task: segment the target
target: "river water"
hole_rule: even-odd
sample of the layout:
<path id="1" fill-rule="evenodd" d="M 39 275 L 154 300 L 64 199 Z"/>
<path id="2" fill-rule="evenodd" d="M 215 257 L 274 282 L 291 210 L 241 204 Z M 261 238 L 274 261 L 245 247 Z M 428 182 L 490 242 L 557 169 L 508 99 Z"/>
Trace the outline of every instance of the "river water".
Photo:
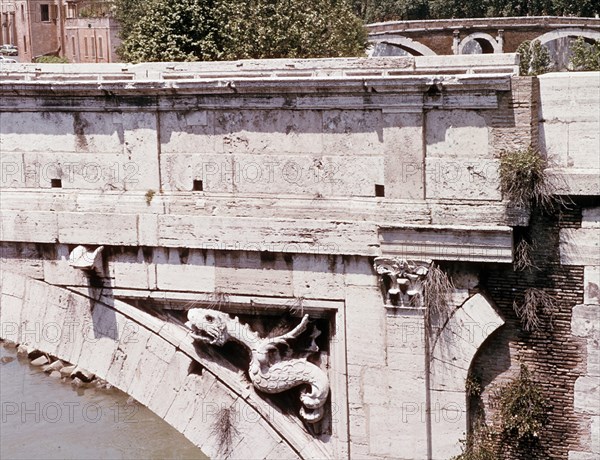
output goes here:
<path id="1" fill-rule="evenodd" d="M 77 389 L 59 379 L 51 378 L 37 367 L 31 366 L 26 358 L 17 357 L 16 350 L 0 347 L 0 460 L 21 459 L 119 459 L 128 460 L 169 459 L 190 459 L 207 460 L 206 456 L 182 435 L 144 406 L 130 400 L 127 395 L 116 389 L 99 389 L 94 387 Z"/>

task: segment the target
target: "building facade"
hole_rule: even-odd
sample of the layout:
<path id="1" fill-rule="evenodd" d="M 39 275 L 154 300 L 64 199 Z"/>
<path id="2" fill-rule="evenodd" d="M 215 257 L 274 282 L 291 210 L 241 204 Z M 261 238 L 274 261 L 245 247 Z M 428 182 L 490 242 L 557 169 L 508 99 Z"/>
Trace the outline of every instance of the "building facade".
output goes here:
<path id="1" fill-rule="evenodd" d="M 2 44 L 15 44 L 19 51 L 18 58 L 20 62 L 32 62 L 42 56 L 55 56 L 62 57 L 73 63 L 108 63 L 117 61 L 116 49 L 119 44 L 117 22 L 111 15 L 111 2 L 103 1 L 69 0 L 2 0 Z"/>

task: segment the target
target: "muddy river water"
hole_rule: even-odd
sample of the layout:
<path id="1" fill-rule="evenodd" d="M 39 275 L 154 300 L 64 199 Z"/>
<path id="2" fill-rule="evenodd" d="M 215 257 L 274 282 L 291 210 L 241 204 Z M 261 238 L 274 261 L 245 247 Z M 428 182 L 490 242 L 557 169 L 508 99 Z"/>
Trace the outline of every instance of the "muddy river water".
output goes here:
<path id="1" fill-rule="evenodd" d="M 115 389 L 99 389 L 95 387 L 77 389 L 59 379 L 51 378 L 39 368 L 31 366 L 26 358 L 18 357 L 15 350 L 0 346 L 0 456 L 1 460 L 18 459 L 141 459 L 197 459 L 204 460 L 208 458 L 181 434 L 145 407 L 129 399 L 127 395 Z"/>

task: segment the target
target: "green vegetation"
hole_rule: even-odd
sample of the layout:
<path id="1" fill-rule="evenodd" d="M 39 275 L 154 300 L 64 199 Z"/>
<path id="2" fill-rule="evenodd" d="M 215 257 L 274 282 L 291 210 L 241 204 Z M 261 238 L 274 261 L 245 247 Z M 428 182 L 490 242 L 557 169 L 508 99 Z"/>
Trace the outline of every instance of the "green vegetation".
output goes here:
<path id="1" fill-rule="evenodd" d="M 591 43 L 586 42 L 583 37 L 579 37 L 572 46 L 572 53 L 570 63 L 572 67 L 572 70 L 579 71 L 596 71 L 600 70 L 600 41 L 595 40 Z"/>
<path id="2" fill-rule="evenodd" d="M 594 17 L 600 11 L 600 7 L 597 0 L 580 0 L 576 2 L 569 0 L 485 0 L 477 1 L 447 0 L 354 0 L 353 4 L 355 12 L 367 23 L 398 20 L 461 18 L 527 16 L 570 16 Z"/>
<path id="3" fill-rule="evenodd" d="M 150 189 L 146 192 L 145 196 L 146 204 L 149 206 L 151 203 L 153 198 L 156 193 L 154 190 Z"/>
<path id="4" fill-rule="evenodd" d="M 528 208 L 532 206 L 537 206 L 544 210 L 550 210 L 554 208 L 554 200 L 552 193 L 554 188 L 549 181 L 545 173 L 546 161 L 539 152 L 531 148 L 503 153 L 500 158 L 500 182 L 502 191 L 512 204 L 516 206 Z"/>
<path id="5" fill-rule="evenodd" d="M 548 421 L 549 406 L 540 385 L 533 380 L 527 367 L 521 363 L 519 375 L 497 389 L 490 397 L 491 403 L 496 410 L 493 424 L 487 425 L 484 420 L 478 418 L 472 431 L 463 445 L 463 452 L 459 455 L 452 458 L 452 460 L 495 460 L 502 457 L 498 454 L 510 451 L 515 451 L 528 456 L 519 458 L 542 458 L 531 454 L 539 444 L 540 434 Z"/>
<path id="6" fill-rule="evenodd" d="M 366 33 L 359 18 L 355 16 L 346 0 L 298 0 L 291 2 L 280 0 L 255 0 L 247 1 L 215 0 L 206 2 L 201 0 L 116 0 L 116 16 L 121 24 L 121 37 L 123 41 L 119 53 L 124 60 L 135 62 L 144 61 L 176 61 L 227 60 L 248 58 L 321 57 L 354 56 L 363 55 L 366 47 Z"/>
<path id="7" fill-rule="evenodd" d="M 40 56 L 34 59 L 35 64 L 36 63 L 53 63 L 60 64 L 67 63 L 69 62 L 67 58 L 63 57 L 55 56 Z"/>
<path id="8" fill-rule="evenodd" d="M 524 76 L 536 76 L 548 72 L 552 70 L 550 55 L 548 49 L 537 40 L 532 41 L 534 42 L 525 41 L 519 45 L 517 51 L 520 55 L 520 74 Z"/>
<path id="9" fill-rule="evenodd" d="M 472 435 L 466 440 L 462 440 L 463 447 L 463 451 L 460 455 L 452 457 L 452 460 L 496 460 L 499 458 L 495 441 L 496 433 L 484 424 L 479 424 L 473 431 Z"/>
<path id="10" fill-rule="evenodd" d="M 501 387 L 495 395 L 500 424 L 501 434 L 507 442 L 529 442 L 538 439 L 541 430 L 547 423 L 548 406 L 540 386 L 532 380 L 530 373 L 527 367 L 522 363 L 519 376 Z"/>

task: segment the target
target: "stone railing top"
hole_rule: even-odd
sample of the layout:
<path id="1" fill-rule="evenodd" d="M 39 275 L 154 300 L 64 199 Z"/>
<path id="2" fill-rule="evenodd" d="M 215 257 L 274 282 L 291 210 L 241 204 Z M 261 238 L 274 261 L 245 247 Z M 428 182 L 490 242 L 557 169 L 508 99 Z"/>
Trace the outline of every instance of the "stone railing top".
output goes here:
<path id="1" fill-rule="evenodd" d="M 501 27 L 507 29 L 516 29 L 526 27 L 571 27 L 575 26 L 582 27 L 587 27 L 595 29 L 600 29 L 600 18 L 548 16 L 527 16 L 525 17 L 469 18 L 425 20 L 401 21 L 392 21 L 368 24 L 366 27 L 370 35 L 387 32 L 394 30 L 401 31 L 415 31 L 424 29 L 426 30 L 461 29 L 475 27 Z"/>
<path id="2" fill-rule="evenodd" d="M 365 58 L 286 59 L 244 60 L 236 61 L 206 62 L 141 63 L 137 64 L 120 63 L 102 64 L 0 64 L 0 84 L 23 82 L 34 82 L 55 83 L 100 82 L 178 81 L 187 80 L 197 81 L 234 80 L 280 80 L 284 81 L 326 79 L 341 79 L 394 78 L 417 75 L 504 74 L 518 74 L 518 54 L 500 54 L 499 55 L 391 57 Z"/>

